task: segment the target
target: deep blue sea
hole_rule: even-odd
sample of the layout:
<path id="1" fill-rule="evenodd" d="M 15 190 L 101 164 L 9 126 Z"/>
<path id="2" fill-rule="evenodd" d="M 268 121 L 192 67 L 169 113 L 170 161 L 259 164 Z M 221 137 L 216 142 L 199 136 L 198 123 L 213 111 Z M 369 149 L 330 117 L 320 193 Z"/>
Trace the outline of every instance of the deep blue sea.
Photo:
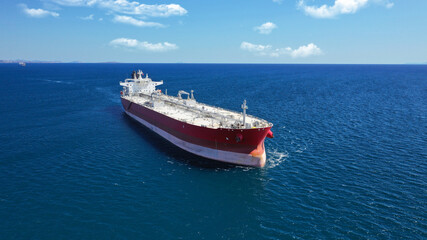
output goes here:
<path id="1" fill-rule="evenodd" d="M 14 64 L 0 64 L 0 239 L 366 239 L 427 239 L 427 65 L 298 65 L 198 64 L 30 64 L 25 67 Z M 267 163 L 264 169 L 230 166 L 206 160 L 180 150 L 125 115 L 121 107 L 119 82 L 139 68 L 156 80 L 166 82 L 159 88 L 174 96 L 178 90 L 194 90 L 198 101 L 238 111 L 243 100 L 247 100 L 249 114 L 263 118 L 273 123 L 274 139 L 266 139 Z"/>

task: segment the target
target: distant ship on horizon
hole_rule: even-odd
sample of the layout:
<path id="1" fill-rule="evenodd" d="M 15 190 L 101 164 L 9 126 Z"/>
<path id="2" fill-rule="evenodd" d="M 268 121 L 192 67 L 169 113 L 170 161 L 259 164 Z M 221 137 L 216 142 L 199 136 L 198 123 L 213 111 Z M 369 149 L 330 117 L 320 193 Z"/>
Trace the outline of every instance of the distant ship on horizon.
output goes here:
<path id="1" fill-rule="evenodd" d="M 19 62 L 19 65 L 25 67 L 26 65 L 26 63 L 24 62 Z"/>
<path id="2" fill-rule="evenodd" d="M 266 137 L 273 138 L 272 128 L 273 124 L 265 120 L 246 114 L 247 105 L 245 99 L 242 105 L 242 113 L 236 112 L 197 102 L 192 89 L 190 93 L 180 90 L 177 97 L 167 95 L 167 90 L 163 93 L 155 87 L 163 84 L 163 81 L 155 82 L 141 71 L 137 72 L 133 71 L 132 76 L 119 84 L 124 87 L 121 93 L 121 101 L 125 113 L 178 147 L 196 155 L 223 162 L 246 166 L 264 167 L 266 163 L 266 156 L 264 142 Z M 188 96 L 183 99 L 183 95 Z"/>

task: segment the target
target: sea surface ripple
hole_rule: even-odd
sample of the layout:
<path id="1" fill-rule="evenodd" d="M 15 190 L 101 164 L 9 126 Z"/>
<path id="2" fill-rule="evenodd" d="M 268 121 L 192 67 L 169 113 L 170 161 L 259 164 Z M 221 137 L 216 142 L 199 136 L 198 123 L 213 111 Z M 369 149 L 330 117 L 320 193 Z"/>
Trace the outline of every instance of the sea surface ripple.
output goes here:
<path id="1" fill-rule="evenodd" d="M 0 64 L 0 75 L 0 239 L 366 239 L 427 239 L 427 65 L 273 65 L 229 64 L 29 64 L 25 68 L 15 64 Z M 232 166 L 213 162 L 182 151 L 123 114 L 119 96 L 119 83 L 137 68 L 149 73 L 153 80 L 165 80 L 162 89 L 173 95 L 178 91 L 194 89 L 198 101 L 238 111 L 242 101 L 246 99 L 249 107 L 248 113 L 266 119 L 274 124 L 273 130 L 275 138 L 266 140 L 267 164 L 263 169 Z"/>

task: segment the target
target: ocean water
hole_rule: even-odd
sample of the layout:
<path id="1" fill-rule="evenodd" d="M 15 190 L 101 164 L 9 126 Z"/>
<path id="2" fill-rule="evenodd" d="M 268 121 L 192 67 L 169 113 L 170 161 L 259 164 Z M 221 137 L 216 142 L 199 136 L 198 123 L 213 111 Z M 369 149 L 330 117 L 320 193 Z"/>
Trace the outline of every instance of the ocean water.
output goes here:
<path id="1" fill-rule="evenodd" d="M 26 68 L 14 64 L 0 64 L 0 239 L 365 239 L 427 239 L 427 65 L 250 65 L 228 64 L 27 64 Z M 262 169 L 231 166 L 206 160 L 180 150 L 125 115 L 119 102 L 120 82 L 136 69 L 141 69 L 154 79 L 166 81 L 162 88 L 172 95 L 179 90 L 195 89 L 195 97 L 199 101 L 239 111 L 244 98 L 248 103 L 248 113 L 273 122 L 274 139 L 266 139 L 267 165 Z"/>

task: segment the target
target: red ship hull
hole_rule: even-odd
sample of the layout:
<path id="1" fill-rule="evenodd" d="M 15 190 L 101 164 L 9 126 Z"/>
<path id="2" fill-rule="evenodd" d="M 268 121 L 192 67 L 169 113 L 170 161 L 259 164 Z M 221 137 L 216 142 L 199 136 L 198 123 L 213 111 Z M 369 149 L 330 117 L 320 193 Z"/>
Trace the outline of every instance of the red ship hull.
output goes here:
<path id="1" fill-rule="evenodd" d="M 216 129 L 192 125 L 172 118 L 122 98 L 122 104 L 124 109 L 127 114 L 180 148 L 197 155 L 207 158 L 219 161 L 241 165 L 260 167 L 265 166 L 266 158 L 264 140 L 270 132 L 271 127 L 246 129 L 230 129 L 220 128 Z"/>

